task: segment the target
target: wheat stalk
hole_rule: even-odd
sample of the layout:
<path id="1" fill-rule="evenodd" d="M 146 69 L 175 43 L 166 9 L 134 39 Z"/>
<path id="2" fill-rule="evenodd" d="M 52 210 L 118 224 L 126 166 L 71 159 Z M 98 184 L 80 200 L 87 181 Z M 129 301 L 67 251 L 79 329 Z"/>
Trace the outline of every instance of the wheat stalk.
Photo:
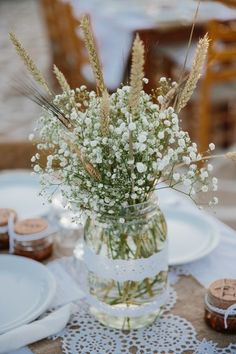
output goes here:
<path id="1" fill-rule="evenodd" d="M 131 110 L 134 114 L 137 112 L 140 95 L 140 93 L 143 87 L 144 67 L 144 45 L 142 41 L 140 39 L 138 34 L 137 34 L 133 44 L 132 53 L 131 75 L 130 78 L 130 86 L 131 86 L 129 98 L 129 103 Z"/>
<path id="2" fill-rule="evenodd" d="M 107 136 L 109 132 L 109 120 L 110 122 L 109 113 L 109 95 L 106 89 L 102 94 L 101 101 L 101 129 L 103 136 Z"/>
<path id="3" fill-rule="evenodd" d="M 189 38 L 188 42 L 187 49 L 184 61 L 180 74 L 178 82 L 181 82 L 184 74 L 188 58 L 189 54 L 190 48 L 192 41 L 194 31 L 197 19 L 200 6 L 201 0 L 198 0 L 198 2 L 194 16 L 192 24 Z M 175 105 L 178 97 L 176 96 L 175 102 L 174 107 Z"/>
<path id="4" fill-rule="evenodd" d="M 139 101 L 140 97 L 140 93 L 143 87 L 144 67 L 144 44 L 140 39 L 138 34 L 137 34 L 133 44 L 132 51 L 131 76 L 130 74 L 130 88 L 131 86 L 129 97 L 129 106 L 134 117 L 137 114 Z M 134 186 L 134 181 L 132 177 L 134 170 L 134 163 L 133 140 L 132 133 L 130 130 L 129 135 L 129 156 L 132 163 L 130 166 L 131 172 L 131 188 L 133 192 Z"/>
<path id="5" fill-rule="evenodd" d="M 97 181 L 101 181 L 101 175 L 99 171 L 90 163 L 89 162 L 85 162 L 84 165 L 83 165 L 87 173 L 93 178 Z"/>
<path id="6" fill-rule="evenodd" d="M 64 75 L 58 68 L 54 63 L 53 70 L 53 71 L 61 88 L 63 91 L 64 92 L 68 92 L 70 91 L 70 87 Z"/>
<path id="7" fill-rule="evenodd" d="M 99 171 L 89 162 L 86 159 L 81 152 L 80 148 L 78 146 L 74 146 L 71 142 L 67 142 L 73 152 L 75 152 L 78 156 L 81 162 L 83 167 L 88 174 L 97 181 L 100 181 L 101 179 L 101 175 Z"/>
<path id="8" fill-rule="evenodd" d="M 42 74 L 38 68 L 37 67 L 33 60 L 24 48 L 21 43 L 16 37 L 14 33 L 10 32 L 9 35 L 10 39 L 16 50 L 19 56 L 20 56 L 28 70 L 31 74 L 35 80 L 37 82 L 41 85 L 43 86 L 47 93 L 51 95 L 52 94 Z"/>
<path id="9" fill-rule="evenodd" d="M 192 68 L 185 86 L 179 96 L 176 109 L 177 112 L 180 112 L 181 109 L 184 108 L 191 97 L 196 87 L 198 81 L 201 75 L 207 52 L 209 45 L 209 40 L 208 35 L 207 33 L 204 37 L 199 40 L 195 54 L 192 66 Z"/>
<path id="10" fill-rule="evenodd" d="M 188 75 L 185 75 L 187 76 L 183 78 L 181 82 L 175 84 L 175 86 L 171 88 L 170 89 L 163 98 L 164 98 L 163 102 L 160 107 L 161 111 L 165 110 L 171 103 L 176 96 L 177 96 L 179 91 L 180 91 L 182 86 L 184 85 L 188 78 Z"/>
<path id="11" fill-rule="evenodd" d="M 97 86 L 100 92 L 104 92 L 105 90 L 105 85 L 103 77 L 103 75 L 100 62 L 98 56 L 96 48 L 95 40 L 94 40 L 91 28 L 89 17 L 85 15 L 85 16 L 82 17 L 80 26 L 83 32 L 85 45 L 88 51 L 89 59 L 96 81 Z"/>

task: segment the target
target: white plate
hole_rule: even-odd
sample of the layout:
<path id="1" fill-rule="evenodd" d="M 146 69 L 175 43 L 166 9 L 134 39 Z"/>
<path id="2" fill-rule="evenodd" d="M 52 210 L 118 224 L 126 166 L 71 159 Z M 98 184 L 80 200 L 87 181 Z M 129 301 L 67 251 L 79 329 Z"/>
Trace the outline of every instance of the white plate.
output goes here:
<path id="1" fill-rule="evenodd" d="M 49 212 L 49 206 L 45 200 L 41 197 L 38 194 L 40 190 L 39 180 L 37 176 L 32 176 L 30 172 L 21 170 L 23 171 L 7 171 L 0 174 L 0 208 L 11 208 L 15 210 L 20 218 L 27 218 L 40 216 L 45 215 Z M 45 206 L 43 203 L 45 202 Z"/>
<path id="2" fill-rule="evenodd" d="M 188 211 L 188 210 L 177 209 L 173 207 L 174 208 L 164 208 L 163 211 L 165 215 L 167 223 L 169 244 L 169 265 L 178 265 L 195 261 L 207 255 L 214 250 L 219 243 L 220 239 L 220 235 L 217 228 L 213 224 L 208 217 L 200 213 Z"/>
<path id="3" fill-rule="evenodd" d="M 42 264 L 27 258 L 11 255 L 0 255 L 0 327 L 0 334 L 8 331 L 21 325 L 31 322 L 43 313 L 50 306 L 56 291 L 56 283 L 54 277 L 48 269 Z"/>

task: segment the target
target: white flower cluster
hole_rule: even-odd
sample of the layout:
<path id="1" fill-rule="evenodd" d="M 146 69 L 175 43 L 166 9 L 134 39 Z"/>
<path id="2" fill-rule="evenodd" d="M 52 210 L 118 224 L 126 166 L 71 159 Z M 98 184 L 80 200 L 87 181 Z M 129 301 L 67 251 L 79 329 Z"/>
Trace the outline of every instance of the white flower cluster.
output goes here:
<path id="1" fill-rule="evenodd" d="M 217 190 L 217 178 L 209 178 L 213 168 L 209 163 L 206 167 L 199 167 L 198 163 L 202 157 L 197 150 L 197 145 L 191 142 L 189 135 L 179 127 L 179 118 L 172 107 L 161 110 L 161 98 L 156 99 L 158 103 L 154 103 L 151 96 L 141 90 L 138 110 L 136 115 L 132 114 L 129 105 L 129 98 L 130 86 L 124 86 L 109 96 L 109 113 L 108 130 L 106 135 L 102 130 L 101 97 L 97 96 L 95 92 L 88 92 L 85 85 L 75 90 L 56 96 L 53 103 L 59 108 L 70 122 L 72 129 L 65 128 L 57 118 L 50 113 L 46 111 L 40 119 L 38 128 L 40 141 L 38 145 L 38 152 L 32 159 L 34 166 L 34 171 L 43 175 L 44 185 L 52 184 L 60 186 L 63 193 L 70 202 L 74 202 L 84 210 L 113 214 L 118 208 L 145 201 L 161 181 L 165 181 L 172 188 L 177 189 L 184 184 L 185 193 L 193 198 L 199 191 Z M 46 167 L 41 164 L 40 155 L 45 153 L 47 149 L 47 155 Z M 210 144 L 209 149 L 213 151 L 214 145 Z M 215 204 L 216 198 L 210 203 Z M 83 97 L 82 101 L 78 97 Z"/>

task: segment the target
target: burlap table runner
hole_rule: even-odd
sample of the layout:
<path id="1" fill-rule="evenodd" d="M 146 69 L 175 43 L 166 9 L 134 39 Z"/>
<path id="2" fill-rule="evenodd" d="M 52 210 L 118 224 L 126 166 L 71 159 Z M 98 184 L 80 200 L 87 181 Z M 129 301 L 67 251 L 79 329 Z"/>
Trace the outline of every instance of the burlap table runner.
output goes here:
<path id="1" fill-rule="evenodd" d="M 236 335 L 228 335 L 219 333 L 214 331 L 207 326 L 204 321 L 204 301 L 205 289 L 191 276 L 182 276 L 174 287 L 177 292 L 177 301 L 171 313 L 178 315 L 186 319 L 192 323 L 197 332 L 199 341 L 205 338 L 211 340 L 223 348 L 227 346 L 231 343 L 236 343 Z M 29 346 L 33 353 L 38 354 L 62 354 L 61 341 L 58 339 L 54 341 L 50 340 L 43 340 Z M 194 351 L 184 351 L 183 354 L 192 354 Z M 137 350 L 134 347 L 131 354 L 136 354 Z M 170 347 L 170 352 L 164 354 L 173 354 Z M 85 354 L 83 353 L 70 353 L 73 354 Z M 119 353 L 109 353 L 112 354 L 121 354 Z M 158 347 L 157 350 L 157 354 L 158 354 Z"/>

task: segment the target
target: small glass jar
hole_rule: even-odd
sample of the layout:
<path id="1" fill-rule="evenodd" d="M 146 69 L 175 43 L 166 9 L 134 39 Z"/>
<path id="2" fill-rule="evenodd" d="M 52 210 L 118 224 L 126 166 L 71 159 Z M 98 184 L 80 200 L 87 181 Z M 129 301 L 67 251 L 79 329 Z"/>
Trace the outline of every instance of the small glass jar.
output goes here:
<path id="1" fill-rule="evenodd" d="M 224 333 L 236 333 L 236 279 L 221 279 L 214 282 L 210 285 L 205 298 L 205 320 L 208 325 L 213 329 L 219 332 Z M 230 307 L 233 310 L 229 311 Z"/>
<path id="2" fill-rule="evenodd" d="M 7 249 L 9 248 L 9 242 L 8 225 L 8 221 L 11 215 L 13 216 L 14 221 L 15 221 L 17 217 L 16 213 L 13 209 L 5 208 L 0 208 L 0 250 Z"/>
<path id="3" fill-rule="evenodd" d="M 43 219 L 27 219 L 20 221 L 16 222 L 14 229 L 13 244 L 12 246 L 14 255 L 17 255 L 31 258 L 38 261 L 41 261 L 51 256 L 53 251 L 53 240 L 54 232 L 50 228 L 47 221 Z"/>
<path id="4" fill-rule="evenodd" d="M 58 222 L 59 228 L 55 242 L 55 251 L 58 256 L 71 256 L 76 245 L 83 237 L 85 219 L 79 213 L 77 214 L 67 211 L 60 215 Z"/>

